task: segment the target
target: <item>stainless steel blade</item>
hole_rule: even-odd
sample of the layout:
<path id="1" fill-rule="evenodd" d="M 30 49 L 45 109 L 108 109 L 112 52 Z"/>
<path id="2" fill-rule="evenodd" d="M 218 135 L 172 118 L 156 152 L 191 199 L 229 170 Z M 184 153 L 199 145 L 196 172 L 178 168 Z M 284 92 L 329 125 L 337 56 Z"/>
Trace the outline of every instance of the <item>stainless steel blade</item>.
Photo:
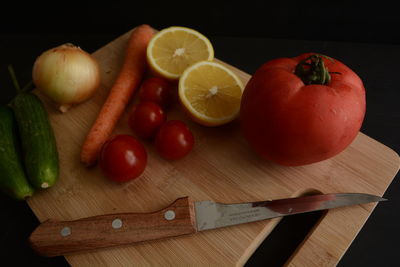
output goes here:
<path id="1" fill-rule="evenodd" d="M 267 201 L 232 204 L 224 204 L 211 201 L 205 201 L 195 202 L 195 206 L 197 229 L 199 231 L 234 225 L 285 216 L 314 211 L 323 210 L 353 205 L 382 201 L 387 199 L 372 195 L 359 193 L 339 193 L 337 194 L 326 194 L 305 196 L 294 198 L 282 199 Z"/>

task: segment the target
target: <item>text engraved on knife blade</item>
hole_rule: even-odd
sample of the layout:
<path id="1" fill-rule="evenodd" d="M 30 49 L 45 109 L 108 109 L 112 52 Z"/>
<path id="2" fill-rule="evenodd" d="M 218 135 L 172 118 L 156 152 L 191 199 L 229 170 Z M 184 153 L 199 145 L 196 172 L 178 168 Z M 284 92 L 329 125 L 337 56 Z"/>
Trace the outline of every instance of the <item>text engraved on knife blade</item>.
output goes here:
<path id="1" fill-rule="evenodd" d="M 260 209 L 257 209 L 253 208 L 253 209 L 240 212 L 236 212 L 234 213 L 228 214 L 228 217 L 231 222 L 234 222 L 239 220 L 241 221 L 245 221 L 252 218 L 259 217 L 262 215 Z"/>

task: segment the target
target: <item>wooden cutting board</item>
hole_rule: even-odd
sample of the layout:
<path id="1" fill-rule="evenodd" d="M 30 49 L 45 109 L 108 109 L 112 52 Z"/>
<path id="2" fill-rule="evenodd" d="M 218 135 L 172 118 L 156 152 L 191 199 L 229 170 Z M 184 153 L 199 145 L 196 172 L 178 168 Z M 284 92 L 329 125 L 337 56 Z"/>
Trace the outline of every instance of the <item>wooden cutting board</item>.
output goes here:
<path id="1" fill-rule="evenodd" d="M 206 128 L 193 123 L 183 114 L 178 103 L 168 114 L 169 119 L 181 119 L 188 123 L 195 136 L 195 148 L 187 157 L 176 161 L 167 161 L 158 156 L 152 143 L 145 143 L 149 155 L 148 166 L 140 179 L 124 184 L 118 184 L 108 181 L 97 167 L 88 169 L 79 162 L 80 149 L 85 136 L 94 120 L 120 68 L 129 32 L 93 53 L 101 65 L 102 75 L 101 87 L 93 98 L 63 114 L 59 113 L 46 98 L 41 96 L 49 113 L 56 137 L 60 156 L 61 171 L 59 183 L 53 188 L 40 192 L 27 202 L 41 222 L 48 219 L 69 220 L 96 215 L 127 212 L 149 212 L 161 209 L 180 197 L 191 196 L 195 201 L 211 199 L 215 201 L 229 203 L 284 198 L 300 195 L 310 191 L 319 191 L 324 193 L 343 192 L 355 192 L 375 194 L 382 196 L 399 169 L 399 157 L 395 152 L 378 142 L 361 133 L 346 150 L 334 158 L 315 164 L 299 167 L 282 167 L 263 160 L 254 154 L 240 134 L 238 122 L 215 128 Z M 195 265 L 222 266 L 243 265 L 257 247 L 278 223 L 279 218 L 265 221 L 202 232 L 195 235 L 145 243 L 66 256 L 67 261 L 73 266 L 140 266 L 144 265 L 169 266 Z M 292 266 L 333 266 L 339 261 L 377 204 L 367 204 L 328 211 L 287 263 Z M 130 134 L 126 114 L 114 132 Z M 247 73 L 233 68 L 245 84 L 250 77 Z"/>

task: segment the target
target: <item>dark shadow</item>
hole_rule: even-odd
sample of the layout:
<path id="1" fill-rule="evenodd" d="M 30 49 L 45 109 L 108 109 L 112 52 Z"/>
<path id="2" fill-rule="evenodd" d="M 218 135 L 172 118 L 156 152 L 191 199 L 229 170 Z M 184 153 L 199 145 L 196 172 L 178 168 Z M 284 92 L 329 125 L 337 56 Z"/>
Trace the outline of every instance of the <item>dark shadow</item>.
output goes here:
<path id="1" fill-rule="evenodd" d="M 326 211 L 314 211 L 316 212 L 311 212 L 284 217 L 262 243 L 249 259 L 245 265 L 247 267 L 260 266 L 277 267 L 283 266 L 302 243 L 326 213 Z"/>

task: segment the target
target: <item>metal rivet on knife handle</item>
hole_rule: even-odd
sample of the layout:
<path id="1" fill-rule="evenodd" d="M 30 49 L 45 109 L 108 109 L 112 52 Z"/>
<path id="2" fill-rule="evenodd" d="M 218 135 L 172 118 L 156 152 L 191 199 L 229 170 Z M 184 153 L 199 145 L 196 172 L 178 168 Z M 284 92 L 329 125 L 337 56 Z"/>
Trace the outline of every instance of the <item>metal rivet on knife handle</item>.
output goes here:
<path id="1" fill-rule="evenodd" d="M 166 220 L 173 220 L 175 217 L 175 212 L 173 210 L 169 210 L 165 212 L 164 216 Z"/>
<path id="2" fill-rule="evenodd" d="M 112 223 L 112 227 L 115 229 L 118 229 L 122 227 L 122 220 L 118 218 L 117 218 L 115 219 L 114 219 Z"/>
<path id="3" fill-rule="evenodd" d="M 71 228 L 67 227 L 64 227 L 60 232 L 61 236 L 65 237 L 70 235 L 71 233 Z"/>

